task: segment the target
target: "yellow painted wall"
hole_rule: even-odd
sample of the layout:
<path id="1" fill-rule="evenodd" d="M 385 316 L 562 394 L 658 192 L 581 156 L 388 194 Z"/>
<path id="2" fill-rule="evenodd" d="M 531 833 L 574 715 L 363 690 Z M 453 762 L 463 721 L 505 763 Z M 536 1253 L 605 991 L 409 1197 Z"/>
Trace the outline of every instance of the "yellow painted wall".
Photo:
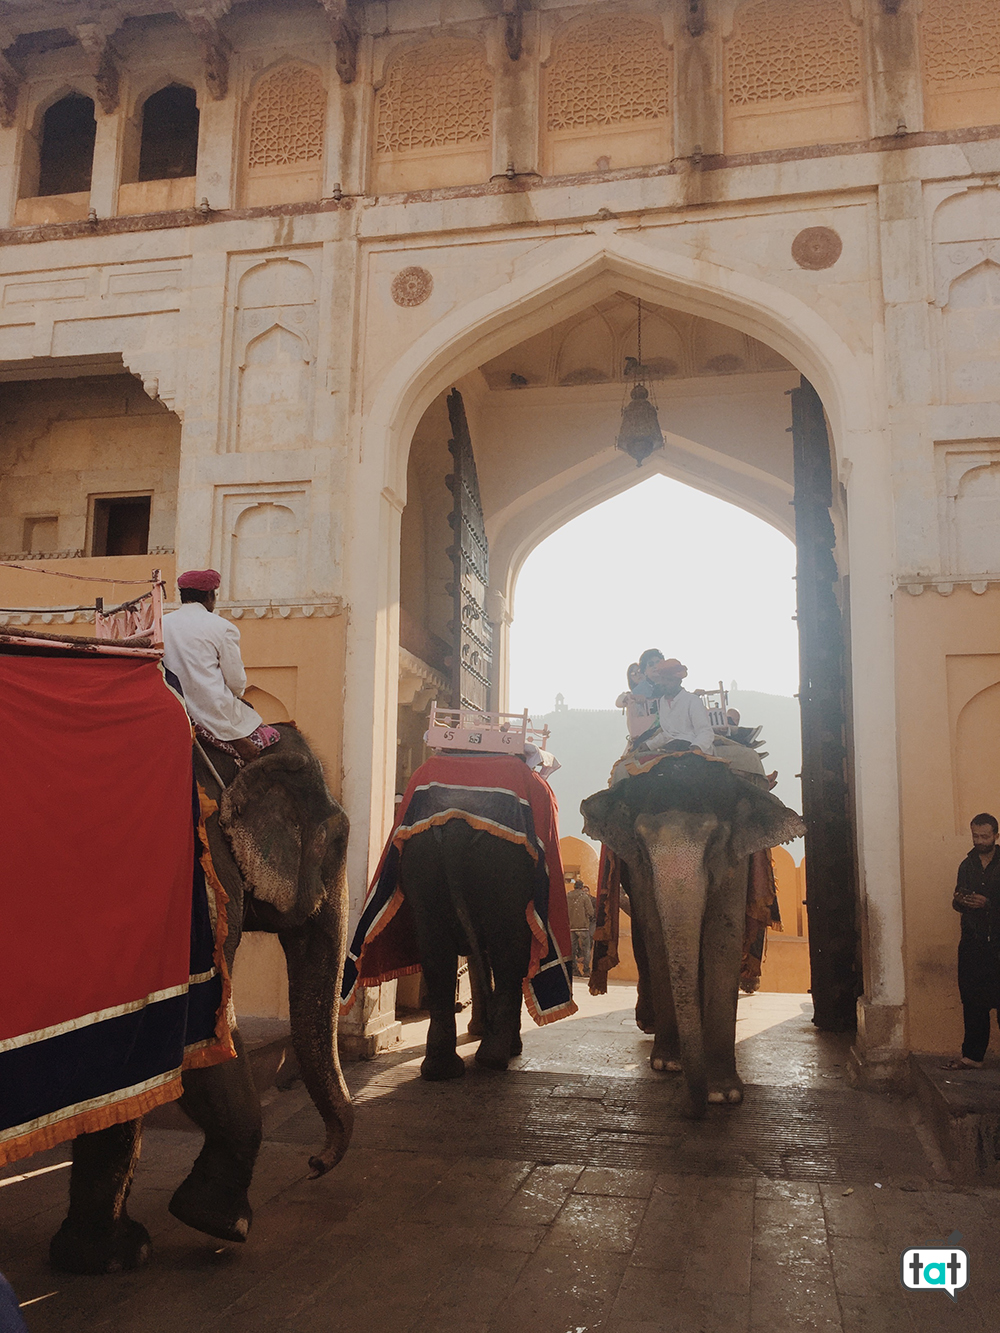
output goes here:
<path id="1" fill-rule="evenodd" d="M 1000 816 L 1000 775 L 998 769 L 1000 726 L 1000 589 L 976 595 L 967 587 L 958 587 L 946 597 L 929 590 L 917 597 L 900 590 L 896 596 L 896 625 L 905 961 L 909 1010 L 909 1042 L 916 1051 L 955 1051 L 961 1042 L 962 1024 L 956 967 L 960 922 L 950 903 L 958 865 L 971 846 L 969 819 L 983 810 Z"/>

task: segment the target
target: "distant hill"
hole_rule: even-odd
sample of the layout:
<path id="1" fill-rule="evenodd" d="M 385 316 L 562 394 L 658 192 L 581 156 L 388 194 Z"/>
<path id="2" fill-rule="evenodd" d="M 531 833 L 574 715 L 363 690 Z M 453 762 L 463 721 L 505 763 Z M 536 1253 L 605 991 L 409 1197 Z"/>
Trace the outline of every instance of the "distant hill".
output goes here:
<path id="1" fill-rule="evenodd" d="M 624 716 L 617 710 L 591 710 L 560 708 L 543 716 L 533 715 L 535 725 L 547 724 L 551 732 L 550 747 L 563 766 L 550 780 L 560 806 L 560 834 L 583 836 L 579 804 L 585 797 L 606 786 L 612 765 L 624 749 L 627 733 Z M 765 772 L 778 769 L 779 778 L 775 793 L 794 810 L 801 810 L 801 788 L 798 776 L 801 766 L 799 703 L 792 697 L 737 690 L 729 693 L 730 706 L 739 709 L 743 725 L 762 727 Z M 788 848 L 798 862 L 802 856 L 801 844 L 795 843 Z"/>

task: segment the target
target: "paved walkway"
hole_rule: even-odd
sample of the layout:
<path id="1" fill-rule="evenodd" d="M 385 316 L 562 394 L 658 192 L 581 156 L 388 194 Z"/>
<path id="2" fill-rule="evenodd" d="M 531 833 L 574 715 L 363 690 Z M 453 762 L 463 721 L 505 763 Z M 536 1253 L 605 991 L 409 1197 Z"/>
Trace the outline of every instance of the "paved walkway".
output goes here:
<path id="1" fill-rule="evenodd" d="M 0 1262 L 23 1300 L 31 1333 L 111 1329 L 126 1333 L 617 1333 L 772 1333 L 804 1329 L 828 1333 L 987 1332 L 1000 1328 L 1000 1190 L 953 1186 L 911 1103 L 856 1092 L 843 1081 L 847 1042 L 815 1033 L 807 996 L 758 995 L 740 1001 L 740 1064 L 749 1087 L 743 1108 L 713 1108 L 707 1120 L 693 1125 L 679 1117 L 677 1080 L 648 1070 L 649 1041 L 633 1025 L 634 989 L 620 984 L 599 1001 L 584 997 L 578 1018 L 525 1033 L 525 1053 L 506 1076 L 474 1069 L 456 1084 L 423 1084 L 418 1075 L 423 1022 L 407 1023 L 402 1049 L 348 1070 L 359 1110 L 354 1144 L 342 1165 L 317 1183 L 304 1179 L 307 1149 L 319 1142 L 319 1121 L 301 1089 L 267 1094 L 265 1141 L 254 1186 L 255 1227 L 246 1247 L 220 1246 L 172 1221 L 165 1204 L 196 1152 L 197 1138 L 179 1131 L 149 1131 L 130 1209 L 153 1233 L 154 1258 L 144 1271 L 104 1279 L 64 1278 L 48 1271 L 44 1252 L 64 1210 L 68 1152 L 61 1148 L 0 1172 Z M 971 1282 L 953 1304 L 944 1293 L 904 1293 L 898 1278 L 901 1249 L 948 1236 L 958 1229 L 970 1254 Z"/>

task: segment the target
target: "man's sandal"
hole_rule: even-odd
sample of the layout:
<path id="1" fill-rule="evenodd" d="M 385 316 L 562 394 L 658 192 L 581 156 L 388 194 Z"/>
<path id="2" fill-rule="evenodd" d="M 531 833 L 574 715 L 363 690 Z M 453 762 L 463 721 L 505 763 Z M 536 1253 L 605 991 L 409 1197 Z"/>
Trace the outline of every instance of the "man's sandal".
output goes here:
<path id="1" fill-rule="evenodd" d="M 941 1068 L 948 1071 L 958 1071 L 972 1069 L 982 1069 L 984 1061 L 975 1062 L 965 1057 L 960 1057 L 949 1061 L 943 1064 Z"/>

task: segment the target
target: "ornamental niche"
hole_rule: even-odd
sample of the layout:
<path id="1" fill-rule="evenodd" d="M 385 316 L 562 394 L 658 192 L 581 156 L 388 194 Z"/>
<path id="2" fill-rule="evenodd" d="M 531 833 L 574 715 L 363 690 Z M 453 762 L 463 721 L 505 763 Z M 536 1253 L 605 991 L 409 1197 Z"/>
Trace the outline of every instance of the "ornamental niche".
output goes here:
<path id="1" fill-rule="evenodd" d="M 288 61 L 263 77 L 256 86 L 250 111 L 243 202 L 248 206 L 315 200 L 321 198 L 326 106 L 326 91 L 318 72 L 307 66 Z"/>
<path id="2" fill-rule="evenodd" d="M 995 0 L 924 0 L 920 23 L 922 72 L 924 84 L 925 128 L 930 129 L 960 128 L 1000 123 L 1000 9 Z"/>
<path id="3" fill-rule="evenodd" d="M 406 49 L 391 61 L 377 95 L 377 123 L 375 143 L 375 191 L 380 193 L 486 182 L 492 173 L 493 78 L 478 42 L 442 39 Z"/>
<path id="4" fill-rule="evenodd" d="M 557 41 L 545 71 L 544 171 L 556 175 L 668 162 L 672 155 L 670 112 L 670 52 L 664 43 L 662 25 L 632 16 L 613 15 L 575 25 Z"/>
<path id="5" fill-rule="evenodd" d="M 737 11 L 725 55 L 725 143 L 728 154 L 823 143 L 852 141 L 867 137 L 862 75 L 861 32 L 851 16 L 847 0 L 750 0 Z"/>

